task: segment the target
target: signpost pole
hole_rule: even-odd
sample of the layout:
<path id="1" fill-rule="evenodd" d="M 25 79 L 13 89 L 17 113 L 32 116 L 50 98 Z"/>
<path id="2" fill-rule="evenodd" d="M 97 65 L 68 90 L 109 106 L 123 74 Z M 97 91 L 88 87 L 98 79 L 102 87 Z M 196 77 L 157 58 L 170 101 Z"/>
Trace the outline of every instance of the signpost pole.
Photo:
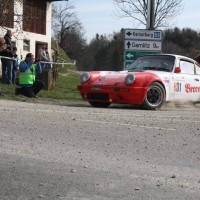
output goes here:
<path id="1" fill-rule="evenodd" d="M 153 30 L 155 29 L 154 24 L 155 26 L 155 12 L 154 14 L 155 10 L 155 0 L 148 0 L 147 3 L 147 20 L 146 29 Z"/>

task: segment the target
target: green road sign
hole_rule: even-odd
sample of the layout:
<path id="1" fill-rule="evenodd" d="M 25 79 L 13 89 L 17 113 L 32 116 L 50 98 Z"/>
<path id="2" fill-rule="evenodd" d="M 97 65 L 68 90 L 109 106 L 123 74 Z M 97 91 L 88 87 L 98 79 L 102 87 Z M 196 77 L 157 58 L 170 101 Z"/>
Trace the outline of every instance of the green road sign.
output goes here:
<path id="1" fill-rule="evenodd" d="M 150 51 L 152 52 L 148 51 L 136 51 L 138 52 L 134 51 L 125 51 L 125 61 L 133 61 L 139 57 L 147 54 L 159 54 L 162 52 L 154 52 Z"/>
<path id="2" fill-rule="evenodd" d="M 137 59 L 139 57 L 149 54 L 161 54 L 162 50 L 162 31 L 160 30 L 153 30 L 133 29 L 125 29 L 124 32 L 124 68 L 126 69 L 130 63 Z"/>
<path id="3" fill-rule="evenodd" d="M 125 57 L 124 68 L 127 69 L 131 63 L 139 57 L 146 55 L 153 54 L 161 54 L 161 52 L 157 52 L 149 51 L 150 52 L 146 51 L 136 51 L 138 52 L 134 51 L 125 51 Z"/>

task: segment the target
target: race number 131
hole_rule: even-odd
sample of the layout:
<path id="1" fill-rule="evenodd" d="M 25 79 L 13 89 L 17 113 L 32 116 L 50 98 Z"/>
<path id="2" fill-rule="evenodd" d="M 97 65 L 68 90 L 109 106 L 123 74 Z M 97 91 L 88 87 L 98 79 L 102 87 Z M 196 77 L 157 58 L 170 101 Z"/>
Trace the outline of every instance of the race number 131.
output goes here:
<path id="1" fill-rule="evenodd" d="M 181 92 L 181 83 L 179 82 L 174 82 L 174 87 L 173 91 L 176 92 Z"/>

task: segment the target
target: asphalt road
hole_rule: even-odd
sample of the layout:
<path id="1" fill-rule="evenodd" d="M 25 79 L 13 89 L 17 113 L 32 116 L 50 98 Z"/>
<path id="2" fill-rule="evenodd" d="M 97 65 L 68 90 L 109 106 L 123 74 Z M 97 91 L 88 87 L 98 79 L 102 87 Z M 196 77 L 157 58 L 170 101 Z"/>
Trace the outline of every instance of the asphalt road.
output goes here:
<path id="1" fill-rule="evenodd" d="M 115 105 L 107 109 L 101 109 L 93 108 L 83 102 L 75 103 L 63 103 L 59 105 L 8 101 L 0 100 L 0 200 L 36 200 L 40 199 L 51 200 L 200 200 L 200 105 L 177 105 L 171 104 L 164 106 L 160 111 L 148 111 L 128 106 Z"/>

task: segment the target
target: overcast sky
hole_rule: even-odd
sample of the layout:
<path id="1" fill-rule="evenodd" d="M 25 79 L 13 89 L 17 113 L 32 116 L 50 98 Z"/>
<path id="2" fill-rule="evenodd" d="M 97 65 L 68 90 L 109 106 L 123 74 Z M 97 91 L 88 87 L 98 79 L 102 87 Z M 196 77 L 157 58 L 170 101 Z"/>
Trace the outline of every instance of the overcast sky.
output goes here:
<path id="1" fill-rule="evenodd" d="M 114 31 L 117 32 L 121 30 L 121 28 L 135 28 L 129 20 L 125 19 L 116 19 L 115 12 L 116 12 L 116 8 L 114 5 L 112 0 L 68 0 L 76 7 L 75 9 L 78 16 L 85 30 L 85 35 L 88 41 L 95 37 L 96 33 L 103 34 L 107 35 L 113 33 Z M 183 0 L 184 7 L 183 11 L 180 16 L 173 20 L 174 26 L 182 28 L 188 27 L 200 31 L 200 0 Z M 147 28 L 143 26 L 136 28 Z"/>

